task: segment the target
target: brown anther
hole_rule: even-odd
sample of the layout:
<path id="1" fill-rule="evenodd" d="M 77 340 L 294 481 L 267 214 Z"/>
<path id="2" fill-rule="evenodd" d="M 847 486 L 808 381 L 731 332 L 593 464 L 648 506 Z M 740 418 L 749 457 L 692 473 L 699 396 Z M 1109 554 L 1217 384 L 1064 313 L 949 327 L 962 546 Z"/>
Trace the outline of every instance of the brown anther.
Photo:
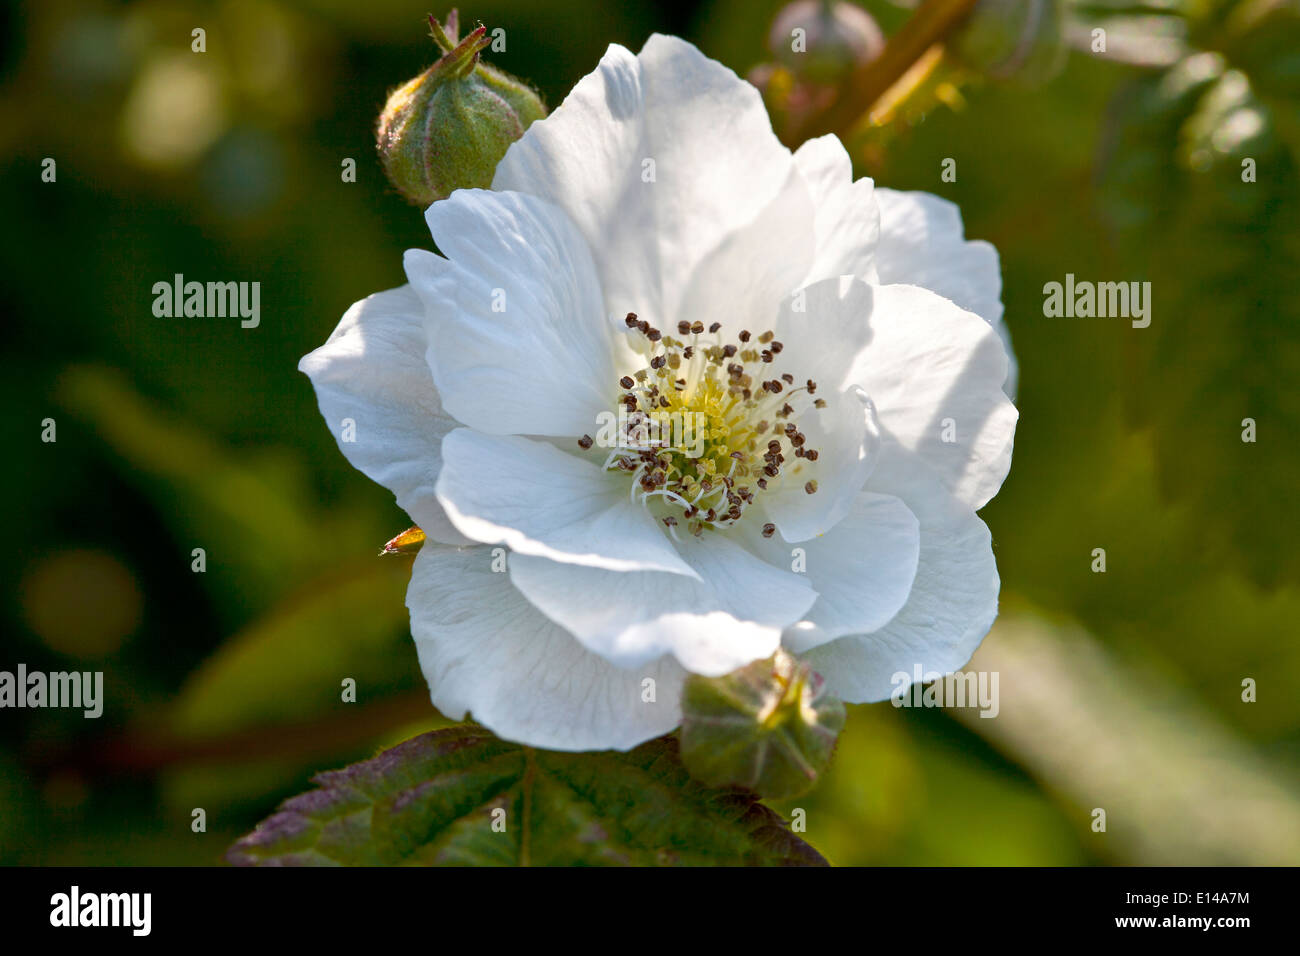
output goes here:
<path id="1" fill-rule="evenodd" d="M 694 352 L 694 348 L 691 346 L 686 346 L 683 351 L 683 356 L 687 359 L 692 359 Z"/>
<path id="2" fill-rule="evenodd" d="M 783 343 L 779 341 L 772 341 L 770 345 L 770 349 L 774 354 L 778 354 L 782 351 L 783 347 Z"/>
<path id="3" fill-rule="evenodd" d="M 695 334 L 701 334 L 704 330 L 704 326 L 701 321 L 697 321 L 691 324 L 691 332 Z"/>
<path id="4" fill-rule="evenodd" d="M 764 538 L 771 538 L 774 534 L 776 529 L 773 523 L 770 522 L 763 525 L 761 533 Z"/>
<path id="5" fill-rule="evenodd" d="M 662 333 L 658 329 L 652 328 L 646 333 L 648 339 L 653 342 L 659 341 L 662 337 Z"/>
<path id="6" fill-rule="evenodd" d="M 708 330 L 711 334 L 718 332 L 721 328 L 721 322 L 715 322 L 710 325 Z"/>
<path id="7" fill-rule="evenodd" d="M 625 324 L 630 328 L 636 327 L 638 324 L 638 319 L 636 314 L 632 312 L 628 312 L 625 318 Z"/>
<path id="8" fill-rule="evenodd" d="M 814 449 L 808 449 L 805 453 L 805 457 L 810 461 L 816 461 L 819 456 L 819 452 Z"/>
<path id="9" fill-rule="evenodd" d="M 737 346 L 732 344 L 723 345 L 723 355 L 727 358 L 734 357 L 737 351 Z"/>
<path id="10" fill-rule="evenodd" d="M 678 322 L 677 327 L 679 334 L 684 335 L 690 334 L 691 330 L 691 323 L 683 320 Z"/>
<path id="11" fill-rule="evenodd" d="M 788 384 L 793 385 L 794 381 L 793 376 L 789 373 L 785 373 L 780 377 Z"/>
<path id="12" fill-rule="evenodd" d="M 623 376 L 620 380 L 620 385 L 625 389 L 630 389 L 635 385 L 635 380 L 630 376 Z"/>
<path id="13" fill-rule="evenodd" d="M 651 360 L 650 364 L 651 368 L 657 370 L 663 368 L 666 363 L 666 357 L 663 355 L 656 355 Z"/>
<path id="14" fill-rule="evenodd" d="M 808 495 L 814 494 L 818 488 L 817 482 L 815 480 L 811 480 L 805 483 L 804 489 Z"/>
<path id="15" fill-rule="evenodd" d="M 593 447 L 594 441 L 590 435 L 584 434 L 577 442 L 579 446 L 585 450 Z"/>
<path id="16" fill-rule="evenodd" d="M 745 343 L 749 342 L 751 337 L 751 333 L 747 330 L 743 330 L 739 333 L 738 338 L 740 342 Z"/>
<path id="17" fill-rule="evenodd" d="M 815 393 L 817 386 L 815 382 L 811 379 L 808 379 L 806 385 L 807 390 L 810 395 Z"/>

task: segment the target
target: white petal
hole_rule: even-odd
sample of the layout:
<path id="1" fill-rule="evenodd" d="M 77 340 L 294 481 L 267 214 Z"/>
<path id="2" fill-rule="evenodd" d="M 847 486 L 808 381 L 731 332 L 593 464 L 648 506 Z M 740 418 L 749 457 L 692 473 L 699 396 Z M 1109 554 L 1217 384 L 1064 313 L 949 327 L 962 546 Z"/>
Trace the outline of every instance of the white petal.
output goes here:
<path id="1" fill-rule="evenodd" d="M 342 452 L 353 466 L 394 493 L 399 506 L 433 539 L 457 545 L 469 541 L 452 527 L 433 492 L 441 464 L 441 439 L 458 424 L 444 412 L 425 357 L 424 308 L 410 285 L 368 296 L 350 307 L 325 344 L 301 359 L 298 369 L 310 377 L 316 392 L 320 410 Z"/>
<path id="2" fill-rule="evenodd" d="M 873 261 L 881 235 L 881 214 L 875 198 L 874 183 L 869 177 L 853 181 L 851 159 L 838 138 L 833 133 L 805 142 L 794 154 L 795 161 L 811 193 L 816 210 L 815 225 L 817 250 L 815 260 L 805 279 L 809 283 L 823 278 L 850 275 L 875 280 L 876 276 Z"/>
<path id="3" fill-rule="evenodd" d="M 586 242 L 559 208 L 529 195 L 460 189 L 449 198 L 433 204 L 426 213 L 433 236 L 447 260 L 416 249 L 406 253 L 407 275 L 427 305 L 428 360 L 445 406 L 460 421 L 485 433 L 578 436 L 590 431 L 600 411 L 607 410 L 617 392 L 618 371 L 624 359 L 604 311 L 601 292 Z"/>
<path id="4" fill-rule="evenodd" d="M 775 536 L 765 539 L 751 531 L 747 543 L 770 563 L 789 566 L 794 546 L 803 549 L 804 574 L 819 596 L 804 620 L 815 628 L 798 628 L 785 633 L 785 647 L 797 653 L 846 634 L 858 634 L 877 630 L 889 622 L 906 603 L 916 574 L 919 549 L 919 525 L 916 517 L 898 497 L 863 492 L 856 497 L 848 514 L 826 534 L 793 546 Z"/>
<path id="5" fill-rule="evenodd" d="M 730 340 L 744 327 L 759 332 L 772 328 L 780 307 L 806 276 L 815 250 L 814 211 L 808 190 L 798 171 L 792 168 L 780 194 L 749 223 L 733 231 L 696 266 L 678 312 L 682 319 L 701 321 L 707 327 L 717 320 L 724 328 L 721 338 Z"/>
<path id="6" fill-rule="evenodd" d="M 443 466 L 435 491 L 455 528 L 479 543 L 502 543 L 518 553 L 543 556 L 555 561 L 622 571 L 652 570 L 695 576 L 643 506 L 628 499 L 627 475 L 604 474 L 596 464 L 566 453 L 549 444 L 515 436 L 493 436 L 462 428 L 449 433 L 443 441 Z"/>
<path id="7" fill-rule="evenodd" d="M 920 555 L 915 579 L 906 605 L 887 625 L 871 634 L 842 637 L 808 651 L 803 657 L 825 678 L 830 692 L 851 703 L 885 700 L 896 687 L 895 674 L 906 674 L 904 684 L 910 684 L 916 664 L 923 672 L 951 673 L 966 664 L 996 618 L 1000 584 L 987 527 L 976 515 L 965 513 L 937 526 L 921 526 Z"/>
<path id="8" fill-rule="evenodd" d="M 998 255 L 992 244 L 978 240 L 965 241 L 960 211 L 954 203 L 925 192 L 901 192 L 883 188 L 875 191 L 881 217 L 881 238 L 875 262 L 881 284 L 911 284 L 932 290 L 982 318 L 997 330 L 1009 358 L 1005 389 L 1008 395 L 1015 396 L 1017 372 L 1009 334 L 1003 321 L 1002 286 Z"/>
<path id="9" fill-rule="evenodd" d="M 535 123 L 510 147 L 497 169 L 492 188 L 526 192 L 560 202 L 593 248 L 609 309 L 618 315 L 631 310 L 662 328 L 676 321 L 683 291 L 697 264 L 730 233 L 753 220 L 779 193 L 794 163 L 789 151 L 776 139 L 758 90 L 724 66 L 709 59 L 683 40 L 654 34 L 638 55 L 612 44 L 594 72 L 583 78 L 551 116 Z"/>
<path id="10" fill-rule="evenodd" d="M 415 560 L 407 601 L 420 664 L 430 688 L 433 704 L 447 717 L 460 720 L 467 713 L 504 739 L 555 750 L 627 749 L 672 730 L 680 721 L 680 692 L 685 673 L 670 657 L 633 670 L 621 670 L 587 649 L 537 611 L 512 587 L 506 574 L 493 572 L 490 548 L 459 550 L 426 545 Z M 643 700 L 645 679 L 654 680 L 654 701 Z"/>
<path id="11" fill-rule="evenodd" d="M 621 666 L 638 666 L 670 652 L 689 672 L 718 676 L 776 652 L 782 629 L 800 619 L 817 595 L 799 575 L 768 565 L 722 533 L 707 532 L 698 538 L 687 536 L 679 547 L 683 558 L 700 574 L 698 579 L 654 573 L 619 574 L 518 555 L 511 557 L 511 578 L 522 593 L 547 616 L 570 631 L 584 646 Z"/>
<path id="12" fill-rule="evenodd" d="M 1009 469 L 1017 412 L 1002 390 L 1008 361 L 1001 341 L 987 323 L 931 291 L 907 285 L 876 286 L 869 346 L 859 355 L 854 377 L 875 403 L 882 432 L 880 459 L 905 456 L 915 467 L 931 471 L 947 489 L 976 511 L 997 493 Z"/>
<path id="13" fill-rule="evenodd" d="M 782 342 L 783 348 L 770 368 L 778 373 L 789 372 L 795 377 L 794 387 L 802 387 L 809 378 L 817 384 L 817 396 L 838 392 L 850 383 L 850 374 L 859 355 L 870 344 L 871 332 L 869 320 L 875 305 L 875 287 L 862 280 L 847 275 L 818 281 L 796 291 L 784 300 L 774 326 L 775 340 Z M 767 371 L 768 366 L 760 366 L 760 371 Z"/>
<path id="14" fill-rule="evenodd" d="M 879 450 L 881 439 L 874 406 L 856 387 L 837 394 L 825 392 L 826 408 L 811 408 L 793 420 L 806 439 L 805 448 L 816 449 L 820 455 L 815 463 L 789 455 L 782 466 L 778 483 L 766 491 L 760 501 L 786 542 L 801 542 L 826 533 L 847 514 L 854 499 L 870 474 Z M 811 479 L 817 482 L 816 492 L 810 494 L 805 487 Z"/>

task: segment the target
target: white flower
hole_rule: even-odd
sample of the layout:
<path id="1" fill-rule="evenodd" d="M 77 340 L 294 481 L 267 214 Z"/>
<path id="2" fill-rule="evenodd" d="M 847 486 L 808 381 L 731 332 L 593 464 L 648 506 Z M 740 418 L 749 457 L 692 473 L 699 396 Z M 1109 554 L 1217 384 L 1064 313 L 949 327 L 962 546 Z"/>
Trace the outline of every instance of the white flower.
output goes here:
<path id="1" fill-rule="evenodd" d="M 505 738 L 554 749 L 628 748 L 676 727 L 685 672 L 719 676 L 785 646 L 811 660 L 835 693 L 851 703 L 885 699 L 896 671 L 950 671 L 965 664 L 995 618 L 999 583 L 987 529 L 975 513 L 997 492 L 1009 468 L 1017 411 L 1004 393 L 1010 365 L 1002 342 L 999 263 L 991 245 L 965 241 L 957 208 L 930 195 L 887 191 L 852 177 L 849 156 L 833 136 L 810 141 L 793 154 L 776 140 L 757 91 L 682 40 L 655 35 L 636 56 L 616 44 L 555 112 L 510 147 L 489 190 L 462 190 L 428 208 L 427 221 L 441 254 L 407 252 L 408 284 L 354 304 L 326 344 L 301 360 L 333 432 L 352 418 L 356 437 L 339 445 L 352 464 L 386 487 L 431 539 L 415 561 L 407 600 L 421 664 L 437 708 L 454 719 L 467 713 Z M 594 439 L 624 403 L 706 425 L 701 436 L 659 432 L 677 445 L 644 452 L 645 435 L 621 434 L 622 448 Z"/>

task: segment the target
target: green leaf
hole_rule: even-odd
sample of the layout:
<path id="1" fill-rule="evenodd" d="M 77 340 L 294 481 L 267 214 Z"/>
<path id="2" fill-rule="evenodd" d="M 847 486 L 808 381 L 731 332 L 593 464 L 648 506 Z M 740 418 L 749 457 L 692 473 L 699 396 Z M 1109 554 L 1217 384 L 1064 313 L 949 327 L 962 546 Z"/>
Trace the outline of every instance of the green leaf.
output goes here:
<path id="1" fill-rule="evenodd" d="M 175 734 L 184 738 L 205 737 L 262 725 L 305 720 L 353 706 L 341 700 L 341 681 L 347 677 L 355 680 L 359 701 L 369 702 L 396 689 L 414 689 L 422 685 L 408 629 L 403 597 L 410 572 L 398 562 L 388 562 L 369 556 L 338 573 L 313 579 L 227 641 L 190 676 L 172 704 L 167 727 Z"/>
<path id="2" fill-rule="evenodd" d="M 691 778 L 679 761 L 676 740 L 662 737 L 626 753 L 562 753 L 536 750 L 500 740 L 481 727 L 462 725 L 417 736 L 367 761 L 314 777 L 319 789 L 296 796 L 229 850 L 226 860 L 237 865 L 823 865 L 826 860 L 788 830 L 781 818 L 746 791 L 708 789 Z"/>
<path id="3" fill-rule="evenodd" d="M 209 585 L 228 592 L 242 610 L 266 607 L 283 593 L 286 582 L 331 570 L 339 558 L 373 554 L 372 540 L 379 516 L 359 508 L 333 509 L 317 503 L 299 463 L 279 449 L 237 452 L 200 430 L 168 407 L 151 401 L 121 371 L 90 365 L 69 367 L 58 380 L 58 400 L 108 445 L 125 481 L 136 484 L 157 507 L 179 542 L 183 543 L 175 560 L 189 566 L 192 546 L 202 546 L 207 552 Z"/>
<path id="4" fill-rule="evenodd" d="M 1149 430 L 1156 451 L 1159 485 L 1165 498 L 1189 506 L 1199 521 L 1196 547 L 1269 589 L 1300 581 L 1300 551 L 1293 546 L 1297 520 L 1294 449 L 1300 442 L 1300 395 L 1293 386 L 1300 372 L 1300 307 L 1293 287 L 1300 256 L 1294 225 L 1300 213 L 1300 120 L 1300 91 L 1285 83 L 1289 58 L 1263 59 L 1272 49 L 1256 31 L 1232 35 L 1230 45 L 1252 54 L 1251 73 L 1217 51 L 1194 54 L 1164 73 L 1141 78 L 1117 98 L 1110 137 L 1115 148 L 1103 171 L 1102 196 L 1128 267 L 1150 281 L 1154 305 L 1150 328 L 1128 335 L 1130 373 L 1125 389 L 1126 406 L 1134 422 Z M 1260 20 L 1259 29 L 1282 31 L 1286 24 Z M 1300 36 L 1300 15 L 1291 15 L 1290 35 Z M 1249 420 L 1258 431 L 1256 441 L 1244 440 Z M 1270 77 L 1261 90 L 1255 75 Z"/>

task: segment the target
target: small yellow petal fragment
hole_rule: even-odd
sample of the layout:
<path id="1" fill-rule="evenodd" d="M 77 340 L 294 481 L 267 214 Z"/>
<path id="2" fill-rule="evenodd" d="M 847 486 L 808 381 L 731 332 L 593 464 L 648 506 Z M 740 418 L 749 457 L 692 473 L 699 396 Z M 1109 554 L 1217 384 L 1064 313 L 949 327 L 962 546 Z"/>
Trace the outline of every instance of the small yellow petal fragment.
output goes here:
<path id="1" fill-rule="evenodd" d="M 425 533 L 417 526 L 412 526 L 391 539 L 384 546 L 379 555 L 411 554 L 419 551 L 426 539 Z"/>

